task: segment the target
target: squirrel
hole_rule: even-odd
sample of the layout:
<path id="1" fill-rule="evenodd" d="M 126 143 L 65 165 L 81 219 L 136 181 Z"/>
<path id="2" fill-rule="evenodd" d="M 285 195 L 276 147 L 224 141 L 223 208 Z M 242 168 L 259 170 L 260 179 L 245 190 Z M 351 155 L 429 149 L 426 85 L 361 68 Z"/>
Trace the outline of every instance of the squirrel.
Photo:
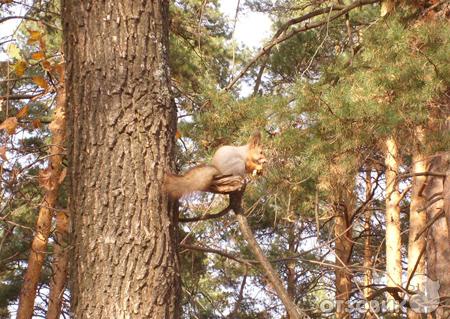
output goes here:
<path id="1" fill-rule="evenodd" d="M 247 144 L 240 146 L 234 146 L 228 145 L 220 147 L 215 153 L 210 164 L 205 164 L 194 167 L 186 172 L 184 175 L 176 175 L 168 172 L 166 175 L 164 188 L 171 198 L 176 199 L 193 192 L 198 191 L 207 191 L 212 183 L 215 177 L 222 175 L 235 176 L 239 176 L 243 177 L 247 174 L 262 174 L 262 165 L 267 162 L 266 158 L 263 153 L 261 142 L 261 134 L 258 132 L 252 136 Z"/>

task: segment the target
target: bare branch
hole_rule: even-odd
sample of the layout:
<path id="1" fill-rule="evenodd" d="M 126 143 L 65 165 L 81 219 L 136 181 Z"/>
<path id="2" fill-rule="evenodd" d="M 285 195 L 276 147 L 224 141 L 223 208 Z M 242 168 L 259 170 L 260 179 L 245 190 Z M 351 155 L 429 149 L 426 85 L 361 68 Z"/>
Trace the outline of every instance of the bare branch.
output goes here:
<path id="1" fill-rule="evenodd" d="M 423 229 L 419 232 L 417 234 L 415 238 L 415 241 L 424 233 L 440 218 L 444 216 L 444 212 L 442 209 L 441 212 L 435 215 L 433 219 L 429 221 Z"/>

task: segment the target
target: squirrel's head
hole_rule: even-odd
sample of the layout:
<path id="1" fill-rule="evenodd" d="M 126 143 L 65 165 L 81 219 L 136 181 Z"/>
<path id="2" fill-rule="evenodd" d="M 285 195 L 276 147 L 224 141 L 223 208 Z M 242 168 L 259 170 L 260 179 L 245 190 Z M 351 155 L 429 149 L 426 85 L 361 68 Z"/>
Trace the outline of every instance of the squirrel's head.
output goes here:
<path id="1" fill-rule="evenodd" d="M 249 144 L 249 149 L 248 154 L 246 166 L 247 166 L 247 171 L 255 172 L 259 175 L 262 171 L 262 165 L 267 162 L 267 160 L 263 152 L 263 149 L 261 141 L 261 136 L 260 132 L 255 132 L 252 136 L 249 141 L 248 146 Z"/>

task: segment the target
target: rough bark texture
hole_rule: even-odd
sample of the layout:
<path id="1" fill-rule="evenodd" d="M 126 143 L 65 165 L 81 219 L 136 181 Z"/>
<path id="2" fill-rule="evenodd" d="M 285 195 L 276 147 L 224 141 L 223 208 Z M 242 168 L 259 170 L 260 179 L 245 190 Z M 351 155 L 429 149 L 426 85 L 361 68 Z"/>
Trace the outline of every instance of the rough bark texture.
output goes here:
<path id="1" fill-rule="evenodd" d="M 445 180 L 444 178 L 435 176 L 429 176 L 423 192 L 426 202 L 426 211 L 428 220 L 435 220 L 428 230 L 427 243 L 427 252 L 426 250 L 428 276 L 433 280 L 438 281 L 440 285 L 439 294 L 443 303 L 436 311 L 433 318 L 440 319 L 448 319 L 450 316 L 450 277 L 448 272 L 450 263 L 450 239 L 446 219 L 442 213 L 443 208 L 450 199 L 442 197 Z M 430 171 L 437 172 L 447 172 L 450 166 L 450 153 L 436 155 L 431 161 Z M 436 219 L 439 214 L 441 216 Z"/>
<path id="2" fill-rule="evenodd" d="M 48 167 L 40 173 L 40 184 L 45 190 L 44 197 L 40 207 L 36 225 L 36 232 L 32 243 L 30 255 L 28 261 L 28 265 L 20 295 L 19 304 L 17 315 L 17 319 L 28 319 L 32 318 L 34 310 L 34 304 L 37 286 L 39 282 L 41 271 L 47 251 L 48 238 L 50 234 L 52 218 L 57 200 L 58 193 L 63 167 L 62 163 L 64 146 L 66 136 L 65 117 L 64 110 L 66 97 L 63 87 L 65 79 L 61 78 L 57 94 L 56 106 L 53 120 L 49 127 L 52 134 L 51 145 L 49 149 L 50 157 Z"/>
<path id="3" fill-rule="evenodd" d="M 165 173 L 168 169 L 175 135 L 176 110 L 170 96 L 167 64 L 168 52 L 168 1 L 62 1 L 62 12 L 67 64 L 68 122 L 71 143 L 69 149 L 70 173 L 70 202 L 73 254 L 71 260 L 71 306 L 75 318 L 176 318 L 179 314 L 179 264 L 176 249 L 176 216 L 162 188 Z"/>
<path id="4" fill-rule="evenodd" d="M 400 195 L 398 188 L 399 156 L 396 142 L 393 137 L 386 139 L 386 159 L 385 157 L 386 170 L 385 174 L 386 178 L 386 258 L 386 265 L 387 287 L 397 287 L 402 285 L 401 247 L 400 211 L 399 203 L 400 199 Z M 388 298 L 391 304 L 393 300 L 392 296 L 388 294 Z M 392 307 L 390 311 L 394 310 Z"/>
<path id="5" fill-rule="evenodd" d="M 268 260 L 255 238 L 242 208 L 242 199 L 243 191 L 230 194 L 230 204 L 233 210 L 236 214 L 236 217 L 240 227 L 243 236 L 247 242 L 251 250 L 260 264 L 264 274 L 267 280 L 273 288 L 285 307 L 287 314 L 290 319 L 300 319 L 308 316 L 299 309 L 295 303 L 290 297 L 279 276 Z"/>
<path id="6" fill-rule="evenodd" d="M 334 205 L 335 217 L 335 238 L 336 268 L 335 273 L 336 303 L 336 310 L 335 315 L 337 319 L 349 318 L 348 305 L 350 298 L 352 283 L 352 275 L 348 267 L 349 266 L 353 248 L 351 220 L 354 202 L 353 192 L 348 192 L 344 191 L 345 195 L 341 195 L 338 202 Z"/>
<path id="7" fill-rule="evenodd" d="M 62 211 L 58 211 L 55 218 L 56 222 L 54 251 L 52 269 L 52 275 L 50 283 L 49 304 L 47 314 L 47 319 L 60 319 L 61 309 L 64 291 L 66 284 L 68 270 L 69 248 L 68 244 L 69 228 L 69 218 L 66 212 Z"/>
<path id="8" fill-rule="evenodd" d="M 410 286 L 405 288 L 414 290 L 417 289 L 419 276 L 426 273 L 425 264 L 425 257 L 423 253 L 426 243 L 426 238 L 424 235 L 417 237 L 419 233 L 427 224 L 426 213 L 422 210 L 425 205 L 425 199 L 422 194 L 423 189 L 426 181 L 427 176 L 414 176 L 413 179 L 409 218 L 410 223 L 409 227 L 408 250 L 408 271 L 407 276 Z M 421 152 L 421 147 L 424 137 L 422 128 L 418 127 L 416 131 L 417 144 L 414 156 L 413 154 L 412 173 L 413 174 L 426 172 L 427 168 L 425 156 Z M 410 309 L 408 309 L 408 319 L 420 319 L 421 315 L 416 313 Z"/>

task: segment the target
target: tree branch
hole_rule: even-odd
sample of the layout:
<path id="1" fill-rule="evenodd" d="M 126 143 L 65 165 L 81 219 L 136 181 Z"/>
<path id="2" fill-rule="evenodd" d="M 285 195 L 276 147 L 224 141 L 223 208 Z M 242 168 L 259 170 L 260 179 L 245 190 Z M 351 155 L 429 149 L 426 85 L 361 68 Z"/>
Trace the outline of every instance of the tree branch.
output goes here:
<path id="1" fill-rule="evenodd" d="M 283 303 L 290 318 L 293 319 L 299 319 L 307 316 L 294 302 L 289 296 L 279 276 L 268 260 L 257 242 L 249 225 L 242 208 L 242 198 L 244 190 L 230 194 L 230 205 L 235 213 L 243 236 L 244 237 L 257 260 L 261 265 L 264 274 L 268 281 L 272 286 Z"/>
<path id="2" fill-rule="evenodd" d="M 41 96 L 45 94 L 47 92 L 43 91 L 36 94 L 30 95 L 20 95 L 4 96 L 0 96 L 0 100 L 16 100 L 29 99 L 33 99 Z"/>
<path id="3" fill-rule="evenodd" d="M 432 220 L 429 221 L 423 229 L 419 232 L 417 234 L 415 238 L 415 241 L 417 241 L 420 236 L 426 231 L 440 218 L 444 216 L 444 210 L 441 210 L 439 213 L 434 216 Z"/>
<path id="4" fill-rule="evenodd" d="M 245 179 L 239 176 L 220 175 L 215 177 L 212 183 L 207 191 L 210 192 L 220 194 L 229 194 L 241 190 L 245 187 Z M 196 217 L 186 218 L 179 218 L 178 222 L 196 222 L 198 221 L 219 218 L 227 214 L 232 208 L 230 203 L 228 206 L 219 212 L 214 214 L 207 214 Z"/>
<path id="5" fill-rule="evenodd" d="M 257 261 L 244 259 L 233 255 L 224 251 L 212 248 L 202 246 L 185 244 L 180 244 L 179 247 L 182 248 L 186 249 L 199 251 L 209 253 L 213 253 L 222 256 L 240 263 L 246 264 L 246 265 L 250 266 L 253 264 L 258 263 Z"/>
<path id="6" fill-rule="evenodd" d="M 213 214 L 208 214 L 195 217 L 179 218 L 178 222 L 195 222 L 199 221 L 212 219 L 219 218 L 226 215 L 232 208 L 229 205 L 221 211 L 217 213 Z"/>
<path id="7" fill-rule="evenodd" d="M 342 6 L 336 5 L 316 10 L 305 15 L 288 21 L 278 30 L 269 43 L 264 46 L 256 55 L 238 74 L 224 89 L 226 91 L 230 90 L 234 85 L 256 62 L 260 58 L 265 55 L 270 53 L 271 49 L 278 44 L 287 40 L 299 33 L 312 29 L 317 28 L 344 15 L 348 12 L 358 7 L 366 5 L 380 2 L 380 0 L 359 0 L 347 6 Z M 331 11 L 339 11 L 338 13 L 324 20 L 310 24 L 306 23 L 303 27 L 297 28 L 286 34 L 287 29 L 291 26 L 302 22 L 322 14 L 328 13 Z"/>

